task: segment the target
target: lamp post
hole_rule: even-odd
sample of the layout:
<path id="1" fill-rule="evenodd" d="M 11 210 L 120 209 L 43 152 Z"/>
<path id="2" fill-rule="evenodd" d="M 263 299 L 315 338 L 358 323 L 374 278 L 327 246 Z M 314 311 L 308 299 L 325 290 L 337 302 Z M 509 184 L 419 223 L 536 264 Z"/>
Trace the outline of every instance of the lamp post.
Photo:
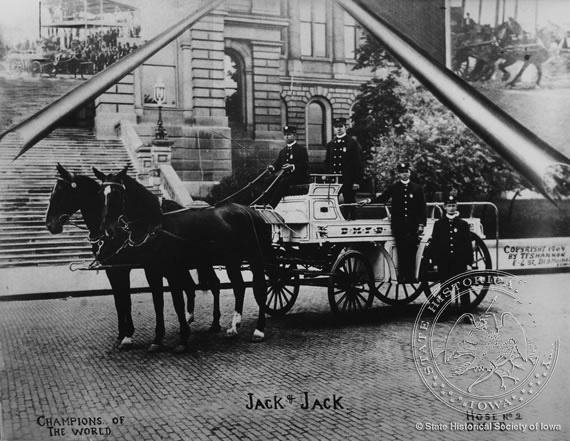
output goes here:
<path id="1" fill-rule="evenodd" d="M 166 130 L 163 125 L 162 116 L 162 106 L 165 100 L 166 96 L 166 87 L 163 81 L 159 78 L 154 86 L 154 98 L 158 106 L 159 114 L 158 118 L 157 127 L 155 131 L 155 140 L 167 140 L 167 134 Z"/>
<path id="2" fill-rule="evenodd" d="M 155 130 L 155 137 L 152 142 L 150 148 L 150 154 L 151 164 L 149 172 L 149 186 L 155 191 L 159 191 L 162 179 L 160 167 L 171 164 L 171 149 L 173 141 L 168 140 L 167 133 L 162 120 L 162 107 L 166 99 L 166 86 L 160 77 L 154 85 L 154 99 L 158 106 L 159 112 L 157 126 Z"/>

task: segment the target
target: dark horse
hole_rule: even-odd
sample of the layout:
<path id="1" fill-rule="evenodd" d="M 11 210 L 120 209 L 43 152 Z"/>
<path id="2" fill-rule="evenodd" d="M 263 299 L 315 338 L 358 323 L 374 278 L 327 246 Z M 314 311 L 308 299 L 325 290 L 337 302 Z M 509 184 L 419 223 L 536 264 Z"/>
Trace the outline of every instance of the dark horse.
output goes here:
<path id="1" fill-rule="evenodd" d="M 486 81 L 491 78 L 495 70 L 495 62 L 498 58 L 499 48 L 497 41 L 490 26 L 486 25 L 477 25 L 472 31 L 465 33 L 455 34 L 454 39 L 454 51 L 452 63 L 452 70 L 461 77 L 469 81 Z M 473 67 L 470 66 L 471 59 L 475 60 Z"/>
<path id="2" fill-rule="evenodd" d="M 161 215 L 158 198 L 138 182 L 127 175 L 125 167 L 120 173 L 106 175 L 95 169 L 96 176 L 103 181 L 105 206 L 103 212 L 101 230 L 105 235 L 112 238 L 126 231 L 133 241 L 146 243 L 138 249 L 141 261 L 160 268 L 193 267 L 198 262 L 225 266 L 235 294 L 235 310 L 228 335 L 237 335 L 237 328 L 241 322 L 245 291 L 245 285 L 241 272 L 241 264 L 247 261 L 253 276 L 253 291 L 259 310 L 257 325 L 252 338 L 253 342 L 264 340 L 266 291 L 265 272 L 265 260 L 273 257 L 270 229 L 261 216 L 252 208 L 231 203 L 216 207 L 192 210 L 186 209 Z"/>
<path id="3" fill-rule="evenodd" d="M 94 253 L 98 258 L 102 248 L 106 249 L 115 267 L 105 268 L 113 292 L 118 319 L 119 334 L 117 342 L 119 349 L 125 349 L 131 346 L 134 329 L 131 312 L 130 283 L 130 268 L 117 265 L 129 263 L 129 253 L 126 249 L 119 258 L 112 256 L 125 242 L 126 236 L 104 241 L 100 239 L 99 230 L 103 205 L 103 199 L 100 184 L 89 177 L 71 173 L 58 163 L 57 168 L 59 176 L 52 192 L 46 218 L 46 227 L 53 234 L 61 233 L 64 226 L 75 212 L 80 210 L 89 231 Z M 187 270 L 176 273 L 172 272 L 167 275 L 181 329 L 181 344 L 185 344 L 190 331 L 188 325 L 193 319 L 195 284 Z M 154 352 L 160 348 L 165 332 L 163 313 L 163 294 L 162 275 L 152 268 L 146 267 L 145 274 L 152 292 L 156 318 L 155 338 L 149 350 Z M 210 329 L 219 331 L 219 287 L 220 283 L 213 271 L 206 271 L 214 297 L 214 320 Z M 182 288 L 186 291 L 188 298 L 188 311 L 191 317 L 187 324 L 184 312 L 184 300 L 181 292 Z M 171 209 L 183 208 L 170 200 Z M 182 350 L 182 346 L 178 345 L 176 351 Z M 199 274 L 203 282 L 203 272 Z"/>
<path id="4" fill-rule="evenodd" d="M 518 23 L 513 19 L 509 17 L 509 22 L 506 22 L 496 28 L 495 33 L 498 43 L 501 49 L 497 58 L 501 60 L 497 65 L 498 69 L 503 73 L 502 77 L 502 81 L 508 81 L 507 86 L 512 87 L 518 82 L 523 74 L 529 66 L 533 65 L 537 71 L 536 87 L 540 87 L 540 82 L 542 78 L 542 65 L 545 63 L 553 56 L 550 51 L 550 36 L 543 33 L 542 30 L 537 33 L 536 39 L 529 41 L 522 37 L 524 33 Z M 506 68 L 520 61 L 523 63 L 516 75 L 511 80 L 511 75 Z"/>

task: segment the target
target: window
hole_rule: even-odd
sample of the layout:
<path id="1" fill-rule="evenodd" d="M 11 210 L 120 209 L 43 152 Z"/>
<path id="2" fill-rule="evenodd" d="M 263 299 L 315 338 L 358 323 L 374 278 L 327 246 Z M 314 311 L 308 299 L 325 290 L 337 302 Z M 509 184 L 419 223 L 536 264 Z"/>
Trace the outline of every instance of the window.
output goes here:
<path id="1" fill-rule="evenodd" d="M 165 88 L 165 99 L 163 103 L 165 107 L 177 105 L 177 92 L 176 69 L 176 49 L 175 45 L 171 43 L 157 53 L 143 64 L 142 69 L 142 93 L 144 105 L 155 105 L 154 92 L 155 85 L 159 82 L 164 84 Z"/>
<path id="2" fill-rule="evenodd" d="M 355 54 L 356 48 L 360 45 L 360 41 L 362 37 L 362 29 L 356 22 L 349 14 L 345 12 L 344 15 L 344 31 L 345 53 L 345 59 L 355 59 Z"/>
<path id="3" fill-rule="evenodd" d="M 309 147 L 321 147 L 325 145 L 326 136 L 325 113 L 325 109 L 321 102 L 313 101 L 308 104 L 307 111 L 307 127 L 308 131 L 307 136 L 307 143 Z"/>
<path id="4" fill-rule="evenodd" d="M 301 3 L 301 54 L 305 56 L 324 57 L 327 55 L 326 40 L 326 0 L 306 0 Z"/>
<path id="5" fill-rule="evenodd" d="M 145 105 L 151 105 L 156 104 L 154 97 L 154 91 L 155 85 L 159 82 L 164 84 L 165 88 L 165 99 L 163 105 L 166 106 L 176 106 L 176 74 L 174 66 L 163 66 L 143 65 L 142 72 L 142 77 L 143 99 Z"/>

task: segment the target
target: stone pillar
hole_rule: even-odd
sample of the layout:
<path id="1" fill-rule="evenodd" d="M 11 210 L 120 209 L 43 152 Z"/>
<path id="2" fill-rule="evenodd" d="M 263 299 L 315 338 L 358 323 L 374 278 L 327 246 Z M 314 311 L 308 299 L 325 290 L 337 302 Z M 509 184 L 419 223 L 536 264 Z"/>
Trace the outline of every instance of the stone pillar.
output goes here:
<path id="1" fill-rule="evenodd" d="M 280 79 L 281 75 L 280 69 L 281 45 L 277 43 L 254 41 L 252 46 L 254 85 L 254 111 L 256 139 L 273 139 L 276 135 L 280 140 L 281 136 L 281 99 L 280 95 L 281 89 Z"/>
<path id="2" fill-rule="evenodd" d="M 186 31 L 180 39 L 180 63 L 179 76 L 178 80 L 182 90 L 180 107 L 183 109 L 183 118 L 185 122 L 193 119 L 193 90 L 192 86 L 193 81 L 192 74 L 192 45 L 190 31 Z"/>
<path id="3" fill-rule="evenodd" d="M 290 22 L 288 32 L 288 47 L 289 51 L 288 70 L 290 75 L 291 75 L 302 70 L 301 60 L 300 62 L 301 54 L 301 43 L 300 20 L 300 6 L 299 4 L 300 0 L 289 0 L 289 12 Z"/>
<path id="4" fill-rule="evenodd" d="M 344 30 L 344 9 L 335 2 L 333 4 L 332 37 L 333 72 L 336 74 L 342 74 L 346 73 L 345 53 Z"/>
<path id="5" fill-rule="evenodd" d="M 283 146 L 283 136 L 281 130 L 281 73 L 279 68 L 280 62 L 281 45 L 277 43 L 254 41 L 252 45 L 253 69 L 254 78 L 253 83 L 255 88 L 254 93 L 254 107 L 256 151 L 257 158 L 270 164 L 277 157 L 277 153 Z"/>
<path id="6" fill-rule="evenodd" d="M 196 125 L 217 126 L 228 126 L 225 108 L 225 91 L 224 50 L 224 17 L 225 13 L 217 11 L 208 15 L 195 24 L 190 30 L 192 62 L 191 81 L 193 104 L 193 118 Z"/>
<path id="7" fill-rule="evenodd" d="M 150 171 L 152 167 L 152 163 L 151 146 L 147 144 L 141 144 L 136 150 L 136 155 L 139 166 L 138 168 L 137 179 L 141 184 L 148 188 L 151 186 L 150 177 Z"/>
<path id="8" fill-rule="evenodd" d="M 159 192 L 161 184 L 161 173 L 160 166 L 165 165 L 170 165 L 172 156 L 172 146 L 174 142 L 167 139 L 159 139 L 154 139 L 150 148 L 151 163 L 152 165 L 149 172 L 150 178 L 150 183 L 152 191 Z"/>
<path id="9" fill-rule="evenodd" d="M 136 118 L 134 102 L 134 78 L 133 74 L 129 74 L 102 94 L 95 99 L 95 106 L 96 110 L 95 119 L 95 133 L 98 138 L 116 138 L 116 131 L 115 127 L 119 124 L 121 120 L 127 120 L 136 123 Z"/>

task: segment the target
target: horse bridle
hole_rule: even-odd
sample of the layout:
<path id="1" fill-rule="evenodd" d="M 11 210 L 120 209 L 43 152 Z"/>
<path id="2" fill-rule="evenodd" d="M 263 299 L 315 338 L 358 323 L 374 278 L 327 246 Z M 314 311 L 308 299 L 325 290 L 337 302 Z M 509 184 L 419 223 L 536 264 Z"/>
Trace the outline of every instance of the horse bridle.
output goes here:
<path id="1" fill-rule="evenodd" d="M 126 188 L 123 183 L 115 182 L 103 182 L 104 193 L 107 197 L 106 188 L 110 188 L 109 193 L 112 187 L 118 187 L 121 191 L 121 203 L 122 207 L 121 214 L 118 216 L 117 221 L 120 229 L 128 234 L 127 238 L 121 247 L 113 254 L 117 254 L 121 250 L 128 246 L 137 247 L 144 245 L 157 231 L 161 229 L 160 225 L 148 229 L 143 239 L 137 242 L 132 239 L 132 236 L 134 232 L 131 226 L 142 220 L 138 220 L 130 221 L 124 213 L 125 205 L 125 194 Z M 105 198 L 105 204 L 107 204 L 107 200 Z"/>
<path id="2" fill-rule="evenodd" d="M 58 217 L 58 221 L 63 225 L 68 224 L 82 230 L 88 230 L 88 228 L 75 222 L 70 222 L 72 216 L 68 214 L 62 214 Z M 71 176 L 71 180 L 66 179 L 62 177 L 57 177 L 57 180 L 62 182 L 70 186 L 74 190 L 78 189 L 78 184 L 73 180 L 73 176 Z M 92 238 L 90 232 L 88 237 L 89 243 L 94 243 L 98 241 L 98 238 Z M 57 187 L 57 182 L 56 182 L 52 191 L 52 195 L 55 190 L 56 185 Z"/>
<path id="3" fill-rule="evenodd" d="M 102 185 L 103 189 L 103 193 L 105 197 L 105 206 L 107 206 L 107 198 L 108 194 L 112 191 L 112 187 L 118 187 L 121 191 L 121 214 L 118 216 L 117 221 L 122 231 L 130 232 L 129 223 L 128 219 L 124 213 L 125 203 L 125 197 L 124 192 L 127 190 L 124 184 L 117 182 L 103 182 Z M 106 190 L 109 189 L 109 191 Z"/>

